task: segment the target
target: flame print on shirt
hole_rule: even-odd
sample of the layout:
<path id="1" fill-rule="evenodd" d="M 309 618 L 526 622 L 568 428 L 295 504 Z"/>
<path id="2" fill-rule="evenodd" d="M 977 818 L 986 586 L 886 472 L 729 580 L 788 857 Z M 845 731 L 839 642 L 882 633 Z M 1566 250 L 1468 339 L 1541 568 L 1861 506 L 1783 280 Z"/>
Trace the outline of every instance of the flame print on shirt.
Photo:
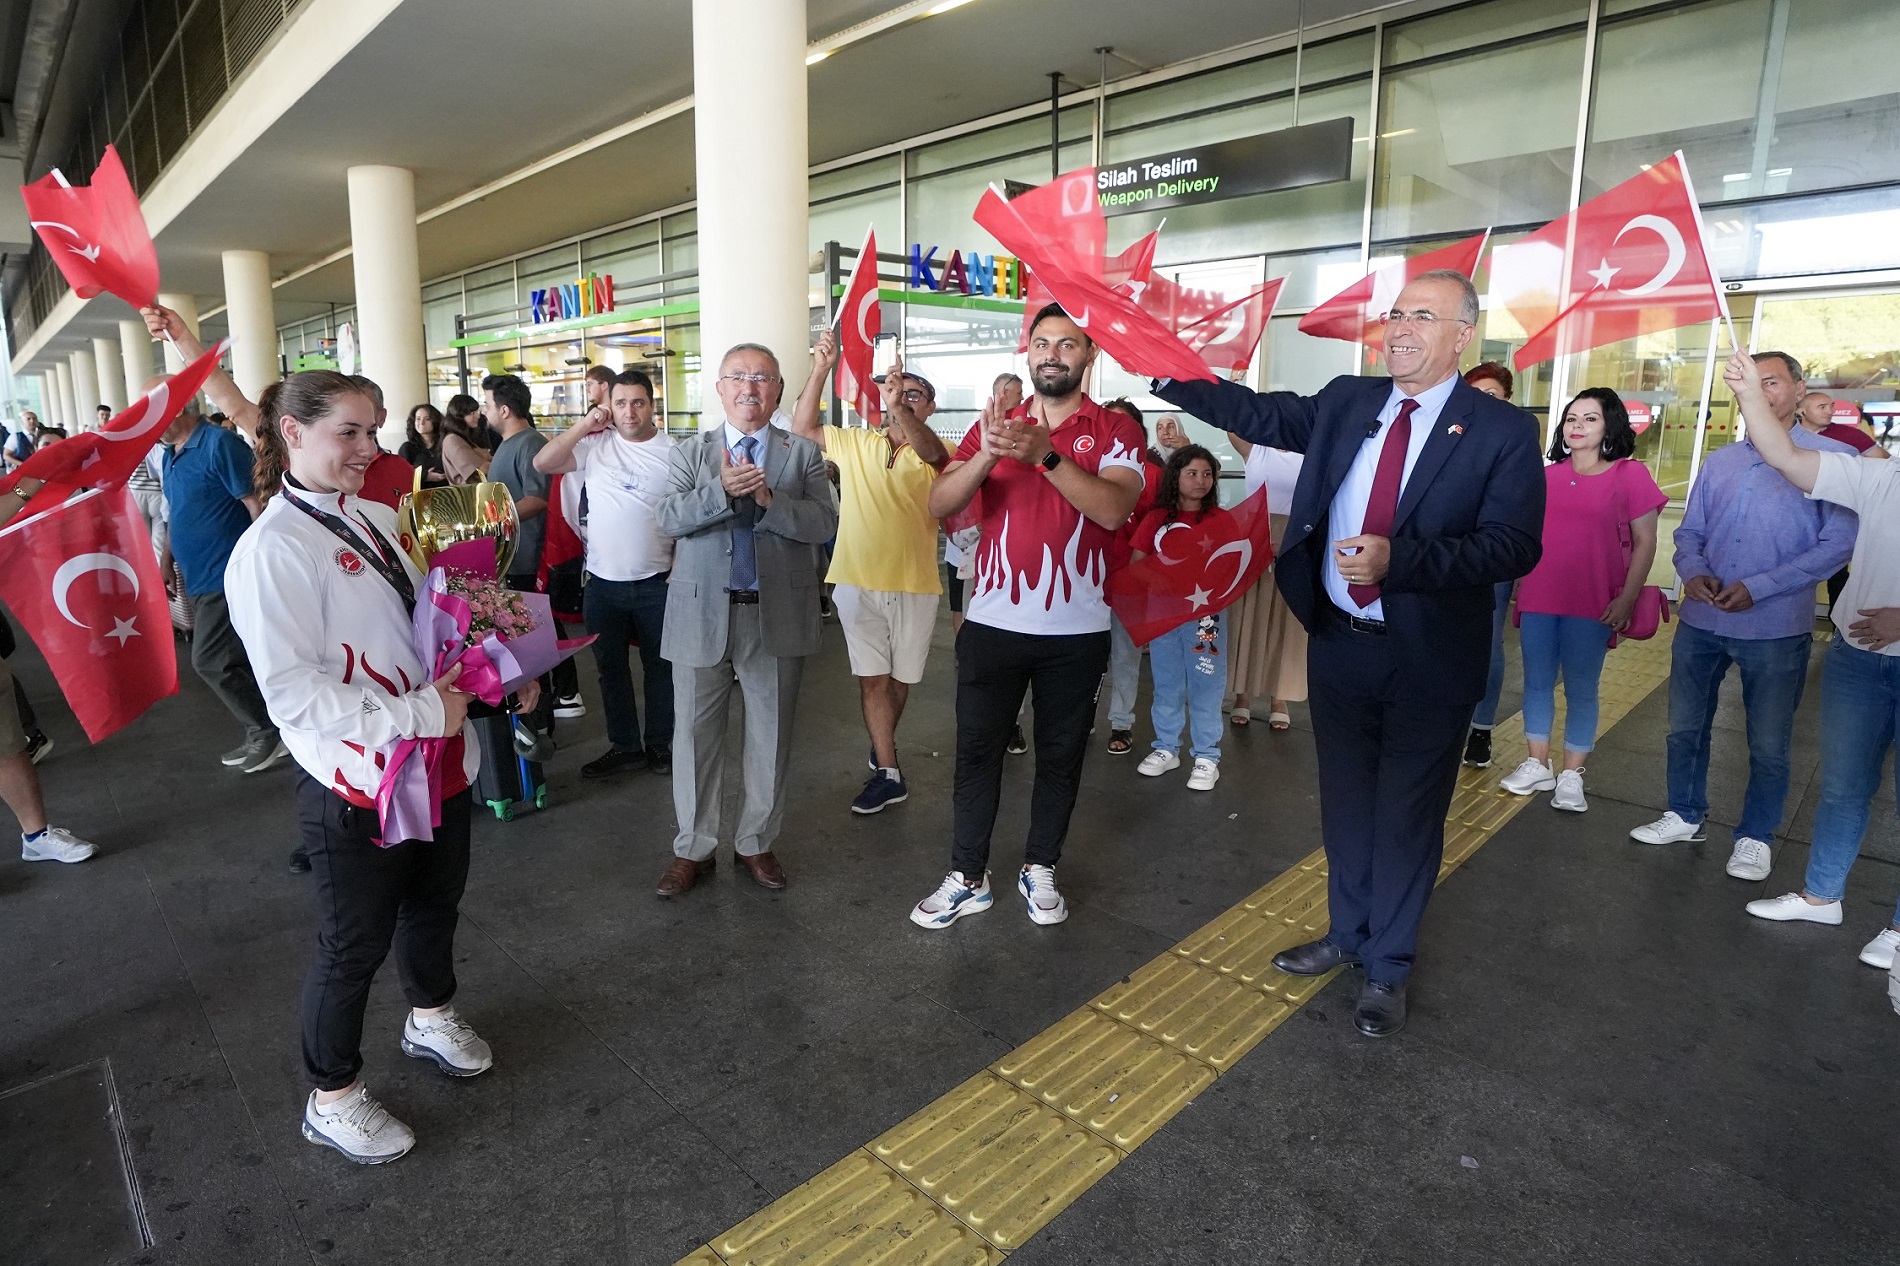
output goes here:
<path id="1" fill-rule="evenodd" d="M 969 614 L 981 622 L 1024 632 L 1058 634 L 1099 631 L 1108 625 L 1103 589 L 1113 534 L 1090 521 L 1045 483 L 1015 490 L 1002 500 L 1012 503 L 995 518 L 987 522 L 975 556 Z M 1095 472 L 1120 465 L 1141 472 L 1137 448 L 1118 439 L 1108 439 L 1108 449 L 1094 465 Z M 1071 441 L 1074 451 L 1093 446 L 1103 437 L 1084 433 Z M 1032 477 L 1039 482 L 1045 478 L 1038 470 Z"/>

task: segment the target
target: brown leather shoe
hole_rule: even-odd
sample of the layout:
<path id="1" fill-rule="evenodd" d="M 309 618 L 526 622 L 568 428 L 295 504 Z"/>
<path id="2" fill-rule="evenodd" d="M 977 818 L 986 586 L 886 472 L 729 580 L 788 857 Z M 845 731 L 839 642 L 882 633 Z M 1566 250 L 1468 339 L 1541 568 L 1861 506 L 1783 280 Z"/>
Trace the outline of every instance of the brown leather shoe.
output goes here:
<path id="1" fill-rule="evenodd" d="M 715 859 L 710 857 L 702 861 L 698 861 L 676 856 L 665 869 L 655 890 L 658 896 L 668 898 L 681 895 L 693 886 L 699 879 L 712 873 L 716 864 Z"/>
<path id="2" fill-rule="evenodd" d="M 767 889 L 783 889 L 786 885 L 786 877 L 783 869 L 773 853 L 768 851 L 757 855 L 739 855 L 738 859 L 746 868 L 754 882 Z"/>

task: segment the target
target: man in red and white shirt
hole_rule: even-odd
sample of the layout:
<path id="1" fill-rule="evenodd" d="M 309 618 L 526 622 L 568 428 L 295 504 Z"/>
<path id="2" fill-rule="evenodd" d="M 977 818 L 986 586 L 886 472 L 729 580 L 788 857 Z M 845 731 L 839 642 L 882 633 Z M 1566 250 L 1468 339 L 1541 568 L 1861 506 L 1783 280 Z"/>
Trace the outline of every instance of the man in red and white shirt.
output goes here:
<path id="1" fill-rule="evenodd" d="M 954 789 L 952 870 L 937 890 L 911 911 L 913 923 L 936 929 L 991 905 L 987 863 L 1005 752 L 1026 689 L 1035 689 L 1036 773 L 1028 841 L 1017 885 L 1033 922 L 1050 925 L 1067 919 L 1067 907 L 1053 879 L 1074 803 L 1098 686 L 1108 663 L 1110 613 L 1102 594 L 1114 532 L 1126 521 L 1142 488 L 1142 433 L 1125 415 L 1102 410 L 1080 387 L 1098 351 L 1086 332 L 1054 303 L 1042 308 L 1030 330 L 1031 401 L 1006 414 L 992 401 L 931 488 L 929 513 L 944 520 L 977 503 L 982 530 L 963 627 L 958 634 L 957 755 Z"/>

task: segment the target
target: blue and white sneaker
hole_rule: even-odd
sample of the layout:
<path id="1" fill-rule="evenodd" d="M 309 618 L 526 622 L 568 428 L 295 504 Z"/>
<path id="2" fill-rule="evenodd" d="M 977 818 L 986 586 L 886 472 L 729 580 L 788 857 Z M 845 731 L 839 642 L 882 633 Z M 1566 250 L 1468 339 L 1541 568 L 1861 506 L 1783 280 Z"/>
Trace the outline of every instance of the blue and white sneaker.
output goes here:
<path id="1" fill-rule="evenodd" d="M 890 805 L 904 802 L 908 796 L 907 784 L 900 778 L 894 779 L 880 769 L 872 773 L 859 794 L 850 805 L 851 811 L 860 814 L 875 814 Z"/>
<path id="2" fill-rule="evenodd" d="M 476 1076 L 493 1066 L 492 1050 L 457 1013 L 452 1006 L 434 1015 L 419 1018 L 412 1010 L 406 1018 L 400 1048 L 410 1057 L 430 1059 L 449 1075 L 459 1077 Z"/>
<path id="3" fill-rule="evenodd" d="M 993 900 L 987 870 L 976 884 L 971 884 L 960 871 L 951 871 L 934 893 L 914 907 L 910 915 L 911 921 L 921 927 L 936 929 L 944 928 L 965 915 L 979 913 L 989 908 Z"/>
<path id="4" fill-rule="evenodd" d="M 390 1115 L 361 1083 L 350 1094 L 326 1106 L 318 1106 L 314 1090 L 308 1099 L 301 1132 L 307 1141 L 336 1149 L 349 1159 L 359 1164 L 372 1165 L 396 1160 L 413 1148 L 416 1136 L 407 1126 Z"/>
<path id="5" fill-rule="evenodd" d="M 1052 867 L 1032 864 L 1023 867 L 1019 875 L 1018 889 L 1026 901 L 1028 913 L 1032 921 L 1040 925 L 1059 924 L 1068 918 L 1067 903 L 1056 886 Z"/>

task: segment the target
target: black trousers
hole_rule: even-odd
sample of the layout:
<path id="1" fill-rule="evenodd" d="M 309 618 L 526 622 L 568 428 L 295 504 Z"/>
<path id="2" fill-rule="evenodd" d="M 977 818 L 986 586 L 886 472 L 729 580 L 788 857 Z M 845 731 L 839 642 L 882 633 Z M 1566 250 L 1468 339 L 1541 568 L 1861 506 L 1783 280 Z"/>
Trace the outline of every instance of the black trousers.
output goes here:
<path id="1" fill-rule="evenodd" d="M 221 590 L 194 596 L 190 599 L 194 622 L 191 645 L 193 667 L 235 717 L 246 726 L 246 742 L 257 741 L 274 731 L 242 643 L 230 619 L 227 597 Z"/>
<path id="2" fill-rule="evenodd" d="M 1388 637 L 1353 631 L 1335 617 L 1314 633 L 1309 644 L 1310 709 L 1317 749 L 1323 840 L 1329 867 L 1330 941 L 1362 956 L 1370 981 L 1404 982 L 1412 968 L 1418 929 L 1442 859 L 1445 817 L 1453 795 L 1473 702 L 1446 702 L 1420 697 L 1419 684 L 1400 675 Z"/>
<path id="3" fill-rule="evenodd" d="M 361 1043 L 365 1010 L 372 979 L 394 944 L 403 994 L 414 1008 L 444 1007 L 454 995 L 453 939 L 469 864 L 470 800 L 466 791 L 445 799 L 434 841 L 406 841 L 384 849 L 372 841 L 378 824 L 374 811 L 356 808 L 300 770 L 296 794 L 302 848 L 311 863 L 319 916 L 317 945 L 302 991 L 302 1051 L 307 1075 L 317 1090 L 332 1091 L 351 1086 L 362 1068 Z"/>
<path id="4" fill-rule="evenodd" d="M 1097 695 L 1109 659 L 1109 632 L 1044 637 L 1007 631 L 966 620 L 957 637 L 957 746 L 953 798 L 953 868 L 973 878 L 986 869 L 1000 793 L 1006 747 L 1026 690 L 1033 691 L 1035 775 L 1024 863 L 1054 866 L 1059 860 L 1075 802 Z"/>

